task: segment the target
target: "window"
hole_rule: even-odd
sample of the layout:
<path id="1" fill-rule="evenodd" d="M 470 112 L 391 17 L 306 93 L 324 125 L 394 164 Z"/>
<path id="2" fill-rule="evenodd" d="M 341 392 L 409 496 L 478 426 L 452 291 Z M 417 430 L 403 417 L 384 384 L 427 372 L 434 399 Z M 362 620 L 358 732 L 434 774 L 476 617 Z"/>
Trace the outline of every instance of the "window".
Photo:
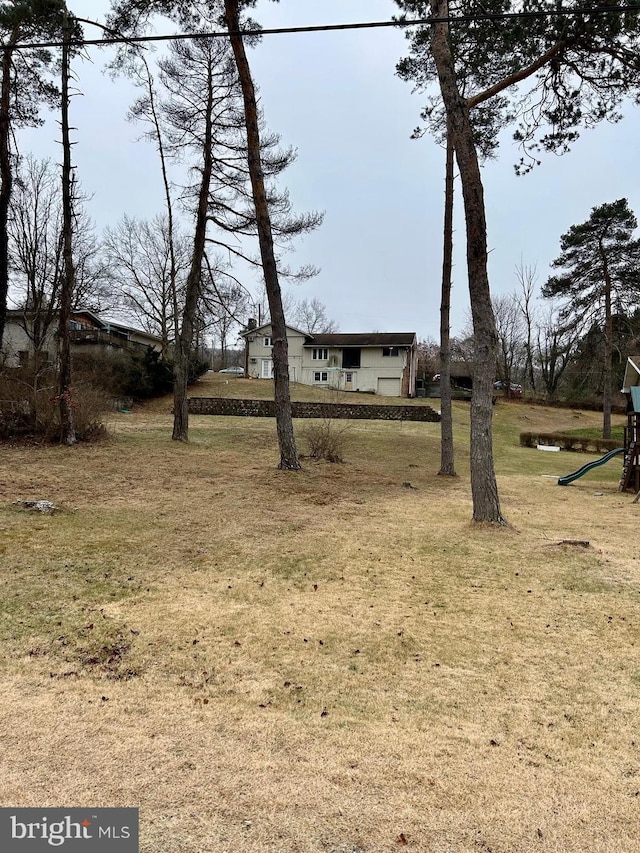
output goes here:
<path id="1" fill-rule="evenodd" d="M 314 382 L 328 382 L 328 371 L 315 371 L 314 374 Z"/>
<path id="2" fill-rule="evenodd" d="M 328 348 L 314 348 L 312 351 L 312 360 L 328 360 Z"/>
<path id="3" fill-rule="evenodd" d="M 343 348 L 342 365 L 343 369 L 356 369 L 361 367 L 361 352 L 360 348 Z"/>
<path id="4" fill-rule="evenodd" d="M 348 371 L 345 375 L 345 382 L 348 383 L 352 383 L 353 381 L 353 373 L 349 372 Z"/>
<path id="5" fill-rule="evenodd" d="M 273 347 L 273 338 L 270 336 L 264 336 L 263 343 L 264 347 Z"/>
<path id="6" fill-rule="evenodd" d="M 383 357 L 395 357 L 399 356 L 399 347 L 383 347 L 382 352 Z"/>

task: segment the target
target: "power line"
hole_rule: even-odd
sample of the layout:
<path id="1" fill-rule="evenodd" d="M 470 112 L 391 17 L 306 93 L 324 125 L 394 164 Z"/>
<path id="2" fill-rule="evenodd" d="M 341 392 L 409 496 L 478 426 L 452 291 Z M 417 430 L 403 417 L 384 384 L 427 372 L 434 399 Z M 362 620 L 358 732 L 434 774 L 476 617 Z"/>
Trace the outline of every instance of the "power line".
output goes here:
<path id="1" fill-rule="evenodd" d="M 591 8 L 545 10 L 507 13 L 483 13 L 479 14 L 411 19 L 400 18 L 396 20 L 295 27 L 289 27 L 243 30 L 239 32 L 219 31 L 137 36 L 116 36 L 102 39 L 82 40 L 75 40 L 71 43 L 78 47 L 144 43 L 193 39 L 227 38 L 231 35 L 258 36 L 342 31 L 380 28 L 422 26 L 441 23 L 456 24 L 517 19 L 524 20 L 557 17 L 572 17 L 600 15 L 615 13 L 634 12 L 640 13 L 640 2 L 614 6 L 599 6 Z M 43 42 L 13 45 L 11 49 L 23 50 L 62 47 L 64 42 L 56 41 Z M 8 45 L 0 45 L 0 49 L 8 49 Z"/>

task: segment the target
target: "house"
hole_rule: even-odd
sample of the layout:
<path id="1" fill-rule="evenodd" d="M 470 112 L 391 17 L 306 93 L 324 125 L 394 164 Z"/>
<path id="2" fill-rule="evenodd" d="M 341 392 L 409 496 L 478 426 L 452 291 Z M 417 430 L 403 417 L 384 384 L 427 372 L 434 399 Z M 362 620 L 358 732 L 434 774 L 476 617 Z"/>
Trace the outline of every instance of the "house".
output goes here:
<path id="1" fill-rule="evenodd" d="M 108 352 L 124 349 L 150 348 L 161 351 L 161 338 L 117 322 L 102 319 L 98 314 L 86 309 L 72 312 L 70 323 L 70 338 L 72 353 L 92 351 Z M 41 365 L 55 361 L 57 350 L 57 318 L 50 319 L 38 329 L 38 319 L 33 313 L 11 308 L 7 312 L 3 343 L 4 364 L 8 367 L 28 366 L 33 363 L 36 337 L 40 339 L 38 360 Z"/>
<path id="2" fill-rule="evenodd" d="M 359 391 L 399 397 L 414 397 L 418 354 L 416 333 L 328 333 L 310 334 L 292 327 L 287 327 L 287 336 L 289 360 L 289 374 L 291 381 L 319 387 L 332 388 L 344 391 Z M 254 321 L 249 321 L 249 326 L 242 334 L 246 344 L 246 375 L 269 380 L 273 376 L 272 351 L 273 340 L 271 324 L 256 326 Z"/>

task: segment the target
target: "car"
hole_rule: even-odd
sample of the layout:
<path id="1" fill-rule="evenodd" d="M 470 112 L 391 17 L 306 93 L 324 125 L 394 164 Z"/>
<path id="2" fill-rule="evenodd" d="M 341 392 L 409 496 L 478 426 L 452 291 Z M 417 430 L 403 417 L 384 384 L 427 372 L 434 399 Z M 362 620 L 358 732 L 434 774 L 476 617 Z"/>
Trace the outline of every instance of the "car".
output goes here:
<path id="1" fill-rule="evenodd" d="M 509 396 L 513 398 L 522 397 L 522 386 L 514 383 L 510 383 L 509 390 Z M 500 391 L 504 391 L 504 383 L 499 380 L 494 383 L 494 389 Z"/>
<path id="2" fill-rule="evenodd" d="M 243 367 L 237 366 L 231 366 L 218 371 L 222 374 L 240 376 L 245 376 L 245 371 Z"/>

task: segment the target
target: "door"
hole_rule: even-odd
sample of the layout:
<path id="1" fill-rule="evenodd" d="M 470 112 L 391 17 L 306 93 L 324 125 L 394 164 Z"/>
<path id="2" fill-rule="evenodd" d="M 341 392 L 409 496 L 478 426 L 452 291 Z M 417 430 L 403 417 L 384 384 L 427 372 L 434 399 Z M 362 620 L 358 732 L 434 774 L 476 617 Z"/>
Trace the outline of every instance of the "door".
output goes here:
<path id="1" fill-rule="evenodd" d="M 401 382 L 400 378 L 379 378 L 378 381 L 377 393 L 381 395 L 398 397 L 401 396 Z"/>
<path id="2" fill-rule="evenodd" d="M 261 378 L 266 379 L 273 379 L 273 363 L 272 359 L 261 359 Z"/>

